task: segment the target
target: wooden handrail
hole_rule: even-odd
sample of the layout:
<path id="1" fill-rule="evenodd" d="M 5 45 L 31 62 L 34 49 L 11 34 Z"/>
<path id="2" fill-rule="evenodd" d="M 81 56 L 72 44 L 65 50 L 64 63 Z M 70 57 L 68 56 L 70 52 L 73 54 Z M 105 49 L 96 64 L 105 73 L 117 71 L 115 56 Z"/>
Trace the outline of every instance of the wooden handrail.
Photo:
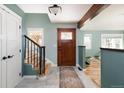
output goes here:
<path id="1" fill-rule="evenodd" d="M 41 46 L 34 41 L 30 38 L 27 36 L 25 35 L 23 36 L 32 42 L 39 47 L 44 47 L 46 46 Z"/>

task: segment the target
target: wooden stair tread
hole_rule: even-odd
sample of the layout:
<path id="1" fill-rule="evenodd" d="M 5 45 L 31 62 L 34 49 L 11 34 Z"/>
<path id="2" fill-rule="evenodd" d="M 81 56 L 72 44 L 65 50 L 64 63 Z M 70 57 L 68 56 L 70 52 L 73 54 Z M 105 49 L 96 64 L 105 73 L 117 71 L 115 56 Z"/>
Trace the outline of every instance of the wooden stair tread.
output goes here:
<path id="1" fill-rule="evenodd" d="M 46 63 L 45 66 L 45 75 L 48 74 L 50 67 L 51 67 L 51 63 Z M 39 67 L 35 67 L 35 70 L 39 72 Z"/>

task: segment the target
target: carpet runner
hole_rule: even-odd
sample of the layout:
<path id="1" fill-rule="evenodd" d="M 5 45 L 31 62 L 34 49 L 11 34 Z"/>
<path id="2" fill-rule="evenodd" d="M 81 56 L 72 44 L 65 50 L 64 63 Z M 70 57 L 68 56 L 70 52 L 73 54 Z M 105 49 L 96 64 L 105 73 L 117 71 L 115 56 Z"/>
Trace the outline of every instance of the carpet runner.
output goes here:
<path id="1" fill-rule="evenodd" d="M 65 67 L 60 67 L 60 88 L 84 88 L 84 86 L 81 81 L 74 69 L 73 67 L 69 67 L 63 66 Z"/>

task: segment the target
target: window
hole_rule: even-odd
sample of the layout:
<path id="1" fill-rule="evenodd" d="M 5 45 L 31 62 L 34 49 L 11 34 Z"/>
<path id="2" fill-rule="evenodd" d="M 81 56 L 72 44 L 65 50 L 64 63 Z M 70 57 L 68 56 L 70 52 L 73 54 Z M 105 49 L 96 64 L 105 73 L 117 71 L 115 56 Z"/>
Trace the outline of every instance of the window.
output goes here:
<path id="1" fill-rule="evenodd" d="M 102 34 L 101 37 L 101 47 L 106 48 L 112 48 L 119 49 L 123 49 L 123 35 L 121 34 Z"/>
<path id="2" fill-rule="evenodd" d="M 44 46 L 44 40 L 43 29 L 41 28 L 28 28 L 28 36 L 37 43 L 42 46 Z"/>
<path id="3" fill-rule="evenodd" d="M 92 47 L 92 40 L 91 42 L 92 38 L 92 34 L 85 34 L 84 37 L 84 46 L 86 46 L 86 49 L 91 49 Z"/>
<path id="4" fill-rule="evenodd" d="M 61 32 L 61 40 L 72 40 L 72 32 Z"/>

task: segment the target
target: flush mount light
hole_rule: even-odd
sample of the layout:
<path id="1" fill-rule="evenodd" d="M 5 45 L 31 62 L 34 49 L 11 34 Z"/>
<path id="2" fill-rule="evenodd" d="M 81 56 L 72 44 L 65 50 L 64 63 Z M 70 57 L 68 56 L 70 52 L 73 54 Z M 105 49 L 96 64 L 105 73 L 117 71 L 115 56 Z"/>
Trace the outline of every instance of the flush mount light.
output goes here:
<path id="1" fill-rule="evenodd" d="M 58 6 L 57 4 L 53 4 L 55 5 L 48 7 L 49 12 L 52 14 L 57 15 L 57 13 L 61 13 L 62 11 L 62 10 L 61 6 Z"/>

